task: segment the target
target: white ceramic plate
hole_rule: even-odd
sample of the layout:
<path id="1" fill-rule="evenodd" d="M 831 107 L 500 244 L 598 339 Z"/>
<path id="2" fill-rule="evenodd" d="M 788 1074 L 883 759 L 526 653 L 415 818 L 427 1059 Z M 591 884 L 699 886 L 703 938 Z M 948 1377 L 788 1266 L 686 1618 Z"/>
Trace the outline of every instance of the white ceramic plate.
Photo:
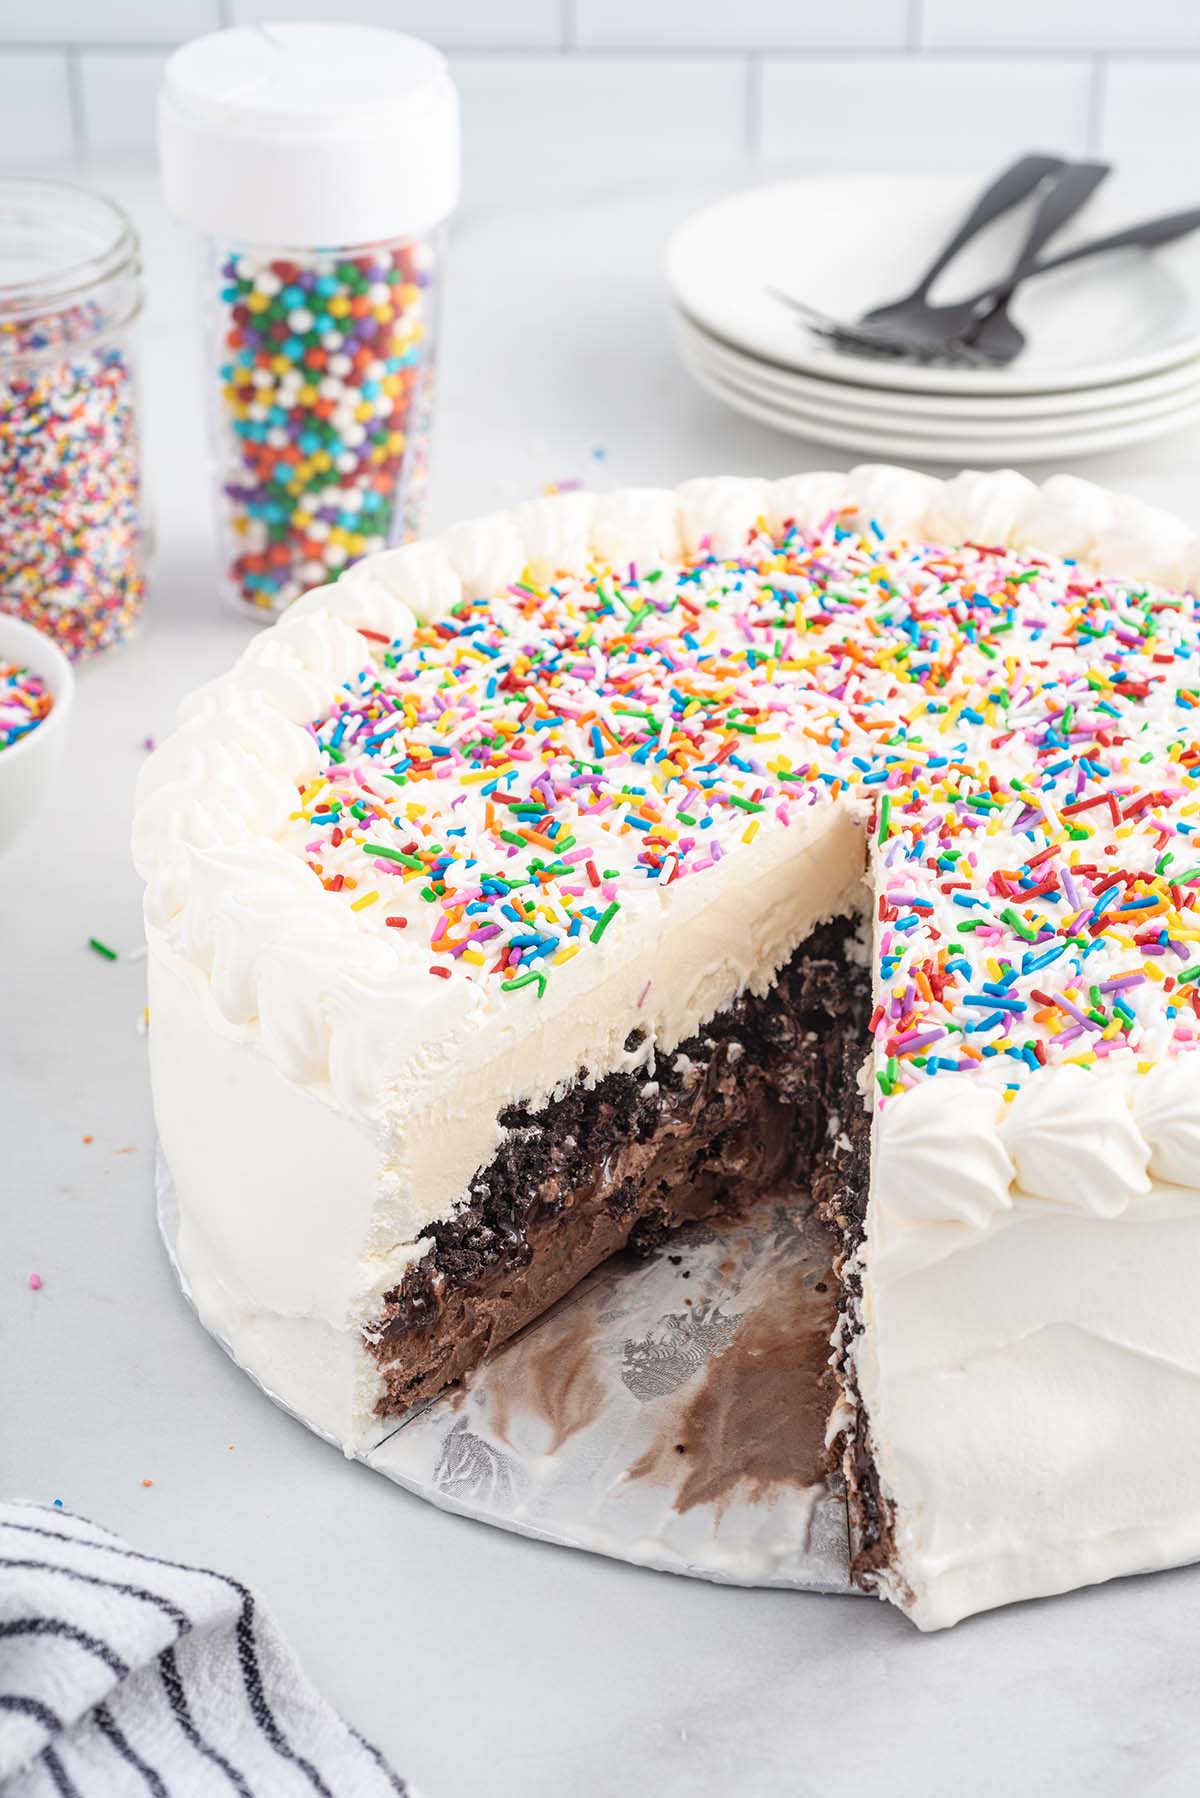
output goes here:
<path id="1" fill-rule="evenodd" d="M 845 380 L 851 365 L 861 386 L 951 395 L 1033 394 L 1092 387 L 1168 369 L 1200 354 L 1200 233 L 1155 252 L 1123 251 L 1032 281 L 1017 295 L 1011 314 L 1029 336 L 1029 348 L 1007 371 L 985 371 L 910 367 L 864 359 L 856 364 L 807 331 L 773 289 L 800 299 L 838 318 L 850 319 L 910 289 L 978 194 L 979 177 L 896 174 L 810 177 L 762 186 L 717 202 L 680 225 L 667 244 L 664 269 L 675 302 L 702 327 L 747 352 L 786 367 Z M 1010 266 L 1027 225 L 1024 209 L 999 222 L 969 245 L 934 295 L 935 301 L 969 292 Z M 1132 222 L 1145 213 L 1145 204 L 1121 203 L 1119 190 L 1112 199 L 1103 193 L 1055 243 L 1060 248 Z"/>
<path id="2" fill-rule="evenodd" d="M 686 359 L 706 368 L 720 383 L 783 412 L 887 434 L 907 431 L 922 437 L 962 440 L 971 437 L 993 441 L 998 449 L 1010 442 L 1021 443 L 1044 437 L 1061 437 L 1065 431 L 1097 433 L 1170 415 L 1190 404 L 1200 404 L 1200 363 L 1193 369 L 1188 384 L 1159 397 L 1127 402 L 1083 414 L 1041 415 L 1011 419 L 980 416 L 966 400 L 949 413 L 926 414 L 917 404 L 907 411 L 873 410 L 861 403 L 847 408 L 839 389 L 828 383 L 815 397 L 796 393 L 764 365 L 733 354 L 678 319 L 677 328 Z"/>
<path id="3" fill-rule="evenodd" d="M 944 438 L 909 429 L 885 430 L 846 418 L 836 422 L 752 396 L 686 354 L 684 359 L 701 386 L 734 410 L 786 434 L 881 460 L 907 459 L 964 466 L 993 467 L 1028 461 L 1065 460 L 1130 446 L 1200 422 L 1200 401 L 1189 401 L 1163 417 L 1096 431 L 1064 428 L 1061 433 L 1000 440 L 990 434 Z"/>
<path id="4" fill-rule="evenodd" d="M 1135 379 L 1061 392 L 991 396 L 930 394 L 860 386 L 854 382 L 823 375 L 803 374 L 748 354 L 702 328 L 685 313 L 672 308 L 674 327 L 704 349 L 715 365 L 756 380 L 768 391 L 803 404 L 813 400 L 835 405 L 854 416 L 868 414 L 883 421 L 887 417 L 943 419 L 951 423 L 1023 420 L 1088 423 L 1098 414 L 1121 407 L 1146 404 L 1187 393 L 1200 382 L 1200 357 L 1191 358 L 1169 369 Z"/>

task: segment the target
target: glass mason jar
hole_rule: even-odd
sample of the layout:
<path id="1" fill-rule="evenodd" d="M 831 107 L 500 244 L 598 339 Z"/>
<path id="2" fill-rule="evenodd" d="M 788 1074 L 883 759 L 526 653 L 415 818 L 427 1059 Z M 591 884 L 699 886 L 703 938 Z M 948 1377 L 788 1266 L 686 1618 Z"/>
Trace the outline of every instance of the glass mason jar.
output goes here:
<path id="1" fill-rule="evenodd" d="M 224 583 L 233 603 L 259 614 L 279 611 L 311 587 L 333 580 L 348 563 L 419 534 L 426 483 L 443 229 L 365 246 L 310 250 L 212 244 L 206 361 Z"/>
<path id="2" fill-rule="evenodd" d="M 143 522 L 132 334 L 142 301 L 138 239 L 126 216 L 110 200 L 65 183 L 31 178 L 0 178 L 0 607 L 50 635 L 73 660 L 96 654 L 126 639 L 138 619 L 144 601 L 147 540 Z"/>

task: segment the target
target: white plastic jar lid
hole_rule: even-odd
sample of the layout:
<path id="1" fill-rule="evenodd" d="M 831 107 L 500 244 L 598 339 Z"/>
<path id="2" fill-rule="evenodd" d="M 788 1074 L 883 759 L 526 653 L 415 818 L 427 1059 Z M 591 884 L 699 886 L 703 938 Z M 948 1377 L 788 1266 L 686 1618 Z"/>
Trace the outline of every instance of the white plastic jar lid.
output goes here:
<path id="1" fill-rule="evenodd" d="M 393 31 L 348 24 L 285 23 L 223 30 L 188 43 L 169 58 L 159 99 L 159 151 L 166 205 L 180 220 L 205 233 L 239 242 L 281 247 L 346 247 L 419 234 L 446 218 L 457 203 L 460 180 L 458 97 L 444 58 L 433 46 Z"/>

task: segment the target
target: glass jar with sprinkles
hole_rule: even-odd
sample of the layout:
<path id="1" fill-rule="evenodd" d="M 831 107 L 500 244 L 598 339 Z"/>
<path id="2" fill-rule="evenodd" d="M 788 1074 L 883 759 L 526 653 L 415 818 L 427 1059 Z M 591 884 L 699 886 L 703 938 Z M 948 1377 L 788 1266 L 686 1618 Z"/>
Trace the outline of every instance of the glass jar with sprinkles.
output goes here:
<path id="1" fill-rule="evenodd" d="M 262 619 L 277 613 L 310 588 L 335 579 L 352 561 L 419 534 L 425 496 L 439 292 L 446 222 L 458 198 L 458 100 L 444 60 L 433 47 L 395 32 L 351 25 L 282 24 L 222 31 L 184 46 L 168 62 L 159 110 L 160 153 L 166 202 L 176 215 L 206 236 L 206 368 L 223 580 L 227 598 Z"/>
<path id="2" fill-rule="evenodd" d="M 106 198 L 54 180 L 0 178 L 0 607 L 52 637 L 73 660 L 94 654 L 126 639 L 138 618 L 144 599 L 146 548 L 140 483 L 132 331 L 142 303 L 138 239 L 125 215 Z"/>

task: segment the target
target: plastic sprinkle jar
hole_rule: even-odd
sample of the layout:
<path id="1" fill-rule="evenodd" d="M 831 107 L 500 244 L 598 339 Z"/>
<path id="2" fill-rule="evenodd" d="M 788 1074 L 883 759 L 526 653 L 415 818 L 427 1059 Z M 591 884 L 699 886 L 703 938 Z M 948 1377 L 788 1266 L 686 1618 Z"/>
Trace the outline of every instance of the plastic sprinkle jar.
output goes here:
<path id="1" fill-rule="evenodd" d="M 106 198 L 55 180 L 0 178 L 0 607 L 53 638 L 72 660 L 88 656 L 124 640 L 137 620 L 144 600 L 146 544 L 142 518 L 132 333 L 142 303 L 138 238 L 122 212 Z"/>
<path id="2" fill-rule="evenodd" d="M 206 373 L 225 589 L 236 605 L 259 616 L 277 613 L 305 591 L 337 577 L 354 560 L 419 534 L 426 483 L 439 294 L 446 224 L 459 196 L 458 100 L 444 60 L 430 45 L 391 31 L 351 25 L 281 24 L 219 32 L 186 45 L 168 61 L 158 110 L 161 166 L 167 206 L 206 238 Z"/>

